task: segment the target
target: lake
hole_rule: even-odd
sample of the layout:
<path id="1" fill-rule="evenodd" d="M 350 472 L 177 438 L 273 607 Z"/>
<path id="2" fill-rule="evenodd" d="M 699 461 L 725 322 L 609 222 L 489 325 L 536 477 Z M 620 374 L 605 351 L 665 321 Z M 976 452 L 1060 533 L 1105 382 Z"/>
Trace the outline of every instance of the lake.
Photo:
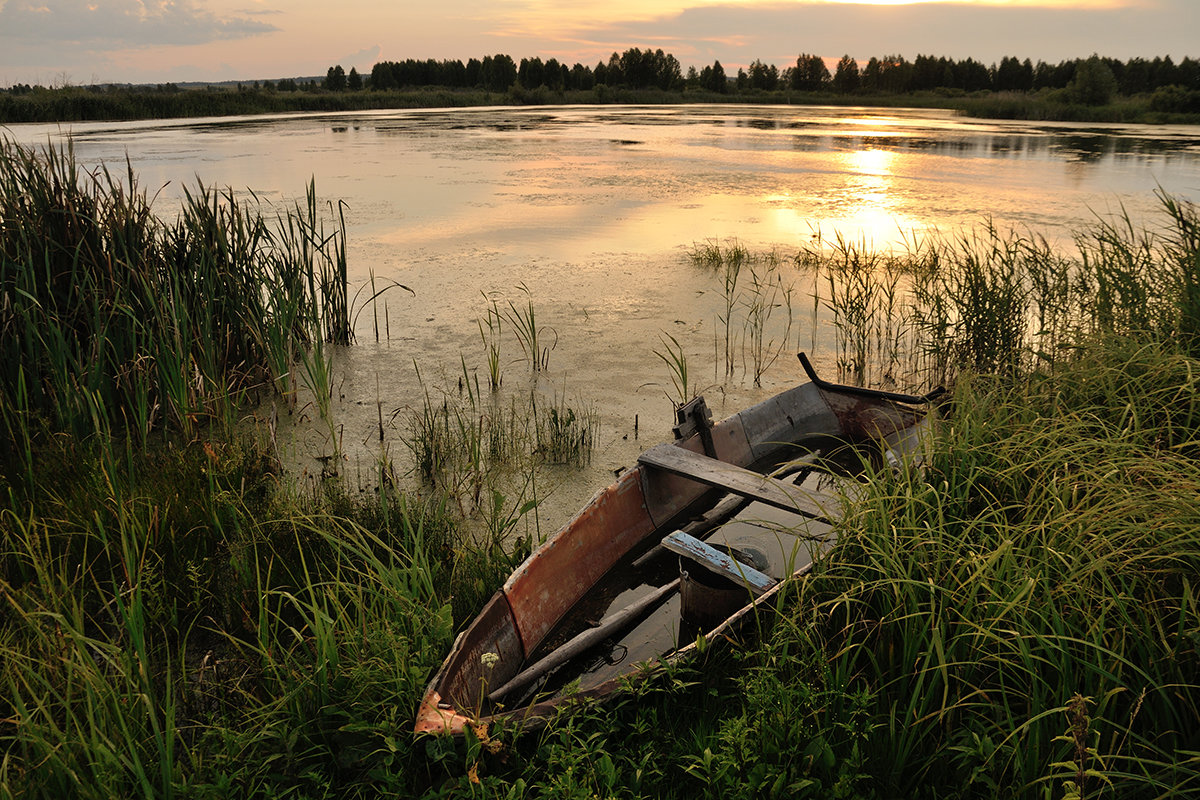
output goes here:
<path id="1" fill-rule="evenodd" d="M 955 236 L 985 222 L 1038 233 L 1067 248 L 1073 231 L 1099 215 L 1120 211 L 1157 225 L 1155 189 L 1200 201 L 1200 128 L 1007 122 L 967 119 L 940 111 L 858 108 L 687 105 L 644 107 L 591 106 L 425 110 L 72 125 L 76 158 L 87 166 L 105 161 L 118 172 L 128 160 L 164 216 L 198 180 L 277 204 L 301 199 L 311 177 L 322 200 L 345 202 L 352 287 L 398 281 L 414 293 L 393 291 L 357 317 L 358 344 L 336 352 L 334 425 L 301 425 L 294 437 L 295 468 L 316 474 L 331 454 L 341 458 L 343 475 L 366 471 L 377 450 L 381 418 L 389 455 L 402 461 L 405 419 L 424 399 L 483 369 L 485 350 L 479 325 L 492 303 L 534 307 L 551 348 L 546 372 L 534 378 L 511 331 L 503 341 L 502 364 L 507 392 L 522 393 L 533 381 L 545 395 L 591 411 L 598 423 L 596 456 L 584 475 L 545 479 L 564 509 L 574 508 L 643 447 L 670 437 L 672 376 L 660 354 L 669 334 L 683 346 L 692 380 L 703 387 L 716 416 L 723 416 L 800 379 L 792 350 L 813 349 L 818 368 L 833 376 L 821 311 L 813 320 L 811 279 L 793 277 L 794 327 L 776 332 L 787 352 L 754 384 L 744 365 L 728 380 L 719 364 L 721 286 L 686 258 L 696 244 L 735 241 L 756 252 L 775 251 L 785 266 L 800 247 L 840 237 L 886 249 L 931 232 Z M 55 126 L 31 125 L 9 128 L 8 135 L 27 144 L 61 140 L 68 132 Z M 311 407 L 297 415 L 310 423 Z"/>

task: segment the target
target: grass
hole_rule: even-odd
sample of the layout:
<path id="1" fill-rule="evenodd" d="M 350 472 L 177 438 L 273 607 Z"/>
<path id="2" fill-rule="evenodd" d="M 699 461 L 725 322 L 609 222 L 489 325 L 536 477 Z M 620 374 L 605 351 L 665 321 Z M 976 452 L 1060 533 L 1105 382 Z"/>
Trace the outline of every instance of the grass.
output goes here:
<path id="1" fill-rule="evenodd" d="M 214 423 L 252 389 L 290 391 L 299 348 L 330 338 L 329 318 L 315 309 L 325 268 L 336 282 L 341 260 L 325 235 L 290 240 L 224 195 L 209 194 L 178 227 L 164 226 L 102 176 L 80 177 L 55 153 L 38 168 L 10 148 L 7 186 L 43 186 L 6 195 L 0 267 L 5 381 L 0 387 L 0 693 L 0 797 L 296 797 L 1192 797 L 1200 785 L 1200 375 L 1196 353 L 1199 236 L 1195 208 L 1164 197 L 1167 224 L 1151 233 L 1103 220 L 1080 234 L 1077 256 L 1058 255 L 1037 238 L 984 229 L 951 242 L 928 242 L 897 256 L 844 247 L 835 264 L 812 252 L 800 260 L 826 277 L 825 303 L 848 368 L 876 381 L 953 381 L 924 462 L 878 472 L 860 487 L 837 545 L 740 640 L 723 640 L 691 665 L 659 667 L 610 705 L 585 708 L 528 737 L 499 728 L 458 739 L 412 737 L 411 722 L 424 685 L 462 627 L 533 545 L 520 529 L 537 496 L 524 460 L 580 451 L 593 412 L 536 393 L 483 391 L 463 360 L 460 386 L 430 390 L 407 435 L 437 490 L 403 493 L 387 480 L 353 498 L 336 479 L 303 493 L 281 472 L 270 442 Z M 261 306 L 276 345 L 241 326 L 235 297 Z M 680 397 L 691 393 L 678 341 L 663 345 Z M 257 296 L 225 295 L 218 280 L 259 280 Z M 241 252 L 276 266 L 229 272 Z M 75 175 L 87 192 L 26 173 L 50 168 L 44 177 Z M 488 475 L 511 468 L 517 489 L 507 492 Z M 482 519 L 481 532 L 463 524 L 459 501 Z M 533 308 L 509 309 L 538 332 Z"/>
<path id="2" fill-rule="evenodd" d="M 0 393 L 4 395 L 7 429 L 20 432 L 31 417 L 48 417 L 51 426 L 80 436 L 120 429 L 146 440 L 154 430 L 196 434 L 203 423 L 229 423 L 250 393 L 275 390 L 291 394 L 292 366 L 302 353 L 309 356 L 310 376 L 321 372 L 311 347 L 322 340 L 345 344 L 350 338 L 345 275 L 344 223 L 327 233 L 310 183 L 305 204 L 279 215 L 273 228 L 253 202 L 249 207 L 231 191 L 188 190 L 179 218 L 170 224 L 154 216 L 131 170 L 119 177 L 104 169 L 84 173 L 76 164 L 70 149 L 28 149 L 0 139 L 0 260 Z"/>
<path id="3" fill-rule="evenodd" d="M 557 345 L 557 335 L 553 330 L 539 324 L 532 294 L 523 283 L 519 288 L 525 296 L 525 302 L 520 306 L 512 300 L 508 300 L 508 309 L 499 312 L 510 329 L 514 334 L 530 365 L 532 373 L 536 374 L 544 372 L 548 369 L 550 351 Z M 496 318 L 496 337 L 500 334 L 499 317 Z M 550 334 L 554 337 L 552 342 L 547 345 L 547 338 Z M 489 364 L 489 378 L 493 372 Z"/>
<path id="4" fill-rule="evenodd" d="M 1056 250 L 1041 236 L 984 225 L 953 238 L 912 238 L 898 251 L 880 252 L 839 238 L 804 249 L 795 258 L 796 269 L 813 273 L 825 287 L 818 299 L 831 327 L 840 380 L 913 389 L 951 382 L 960 372 L 1016 377 L 1055 363 L 1085 337 L 1110 334 L 1137 335 L 1153 340 L 1179 335 L 1191 343 L 1198 307 L 1196 298 L 1197 209 L 1166 196 L 1160 197 L 1167 224 L 1156 230 L 1138 228 L 1126 217 L 1099 218 L 1076 235 L 1073 253 Z"/>
<path id="5" fill-rule="evenodd" d="M 760 386 L 762 376 L 789 346 L 794 321 L 792 303 L 794 289 L 790 277 L 786 282 L 780 270 L 783 260 L 778 251 L 753 252 L 736 240 L 721 241 L 713 239 L 692 246 L 687 258 L 694 266 L 715 275 L 720 283 L 722 307 L 717 316 L 718 325 L 714 345 L 726 379 L 735 375 L 739 361 L 743 374 L 752 376 L 754 386 Z M 785 309 L 787 319 L 782 331 L 772 320 L 778 309 Z"/>

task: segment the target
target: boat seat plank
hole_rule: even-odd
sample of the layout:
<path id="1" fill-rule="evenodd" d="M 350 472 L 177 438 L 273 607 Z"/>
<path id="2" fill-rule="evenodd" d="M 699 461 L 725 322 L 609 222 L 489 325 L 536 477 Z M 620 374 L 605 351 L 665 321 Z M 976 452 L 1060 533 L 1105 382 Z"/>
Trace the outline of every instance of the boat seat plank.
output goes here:
<path id="1" fill-rule="evenodd" d="M 826 510 L 812 500 L 810 495 L 796 486 L 671 444 L 661 444 L 645 451 L 637 458 L 640 464 L 662 470 L 788 511 L 794 512 L 818 521 L 830 523 Z"/>
<path id="2" fill-rule="evenodd" d="M 670 551 L 697 562 L 706 568 L 738 584 L 746 585 L 755 596 L 761 595 L 776 585 L 777 581 L 769 576 L 742 562 L 681 531 L 675 531 L 662 540 L 663 546 Z"/>

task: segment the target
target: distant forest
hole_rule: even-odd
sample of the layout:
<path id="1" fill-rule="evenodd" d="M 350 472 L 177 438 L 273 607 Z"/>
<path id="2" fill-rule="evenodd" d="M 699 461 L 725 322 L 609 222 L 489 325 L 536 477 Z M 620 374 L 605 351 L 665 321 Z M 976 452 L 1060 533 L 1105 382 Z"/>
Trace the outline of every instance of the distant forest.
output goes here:
<path id="1" fill-rule="evenodd" d="M 538 58 L 515 59 L 503 54 L 460 60 L 411 59 L 375 63 L 368 75 L 331 65 L 324 77 L 296 78 L 199 87 L 110 85 L 48 88 L 21 84 L 0 91 L 0 123 L 212 116 L 295 111 L 346 111 L 373 108 L 494 104 L 730 102 L 877 104 L 956 108 L 974 116 L 1092 121 L 1200 121 L 1200 61 L 1187 56 L 1176 64 L 1170 56 L 1121 60 L 1096 56 L 1053 63 L 1006 57 L 989 66 L 975 60 L 918 55 L 912 62 L 901 56 L 870 57 L 865 64 L 845 54 L 831 70 L 823 56 L 801 53 L 793 64 L 782 68 L 758 60 L 730 75 L 720 62 L 684 70 L 676 57 L 661 50 L 631 48 L 591 67 Z"/>
<path id="2" fill-rule="evenodd" d="M 719 61 L 698 71 L 694 66 L 683 72 L 679 61 L 669 53 L 633 48 L 590 67 L 577 63 L 570 67 L 554 59 L 526 58 L 516 64 L 510 56 L 499 55 L 463 61 L 412 60 L 376 63 L 366 78 L 346 74 L 340 66 L 330 67 L 322 87 L 334 91 L 362 88 L 379 90 L 422 87 L 481 88 L 502 92 L 516 83 L 525 89 L 589 90 L 599 86 L 680 91 L 700 89 L 718 93 L 789 90 L 849 94 L 858 92 L 898 94 L 933 90 L 1015 92 L 1066 89 L 1075 81 L 1080 68 L 1097 65 L 1111 75 L 1110 91 L 1132 96 L 1172 86 L 1200 92 L 1200 61 L 1187 57 L 1176 65 L 1170 57 L 1134 58 L 1124 62 L 1110 58 L 1075 59 L 1053 64 L 1007 57 L 989 67 L 970 58 L 959 62 L 949 58 L 919 55 L 912 62 L 901 56 L 871 57 L 863 67 L 849 55 L 842 56 L 832 73 L 823 57 L 802 53 L 793 65 L 782 68 L 757 61 L 730 76 Z"/>

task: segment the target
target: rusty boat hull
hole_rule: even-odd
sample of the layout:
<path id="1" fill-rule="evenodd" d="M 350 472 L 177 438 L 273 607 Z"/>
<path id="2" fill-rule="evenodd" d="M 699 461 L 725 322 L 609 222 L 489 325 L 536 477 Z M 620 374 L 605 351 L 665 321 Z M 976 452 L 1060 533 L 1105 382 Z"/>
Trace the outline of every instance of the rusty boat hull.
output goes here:
<path id="1" fill-rule="evenodd" d="M 456 640 L 447 658 L 429 683 L 417 713 L 414 728 L 417 733 L 460 734 L 468 727 L 503 719 L 535 727 L 569 703 L 610 695 L 647 660 L 687 658 L 697 650 L 697 632 L 710 639 L 736 626 L 791 579 L 810 568 L 787 559 L 774 567 L 779 582 L 756 598 L 746 594 L 743 602 L 711 629 L 670 628 L 648 652 L 625 651 L 619 664 L 603 664 L 582 682 L 576 678 L 567 693 L 555 693 L 549 676 L 570 671 L 571 664 L 551 670 L 520 692 L 498 699 L 495 690 L 517 679 L 567 637 L 590 624 L 579 621 L 602 612 L 612 595 L 638 581 L 626 579 L 637 563 L 650 560 L 664 536 L 690 523 L 732 495 L 780 509 L 794 501 L 796 520 L 819 520 L 828 530 L 836 514 L 805 490 L 769 477 L 819 451 L 823 457 L 841 448 L 862 448 L 881 456 L 915 447 L 926 412 L 924 405 L 936 394 L 909 396 L 836 385 L 818 379 L 803 354 L 799 355 L 810 380 L 711 426 L 701 419 L 691 427 L 682 418 L 677 441 L 654 448 L 603 490 L 521 564 Z M 657 590 L 657 597 L 644 601 L 660 619 L 645 624 L 662 628 L 664 618 L 678 616 L 678 591 L 669 609 L 656 598 L 671 594 L 668 573 L 640 591 Z M 766 493 L 748 485 L 757 476 Z"/>

